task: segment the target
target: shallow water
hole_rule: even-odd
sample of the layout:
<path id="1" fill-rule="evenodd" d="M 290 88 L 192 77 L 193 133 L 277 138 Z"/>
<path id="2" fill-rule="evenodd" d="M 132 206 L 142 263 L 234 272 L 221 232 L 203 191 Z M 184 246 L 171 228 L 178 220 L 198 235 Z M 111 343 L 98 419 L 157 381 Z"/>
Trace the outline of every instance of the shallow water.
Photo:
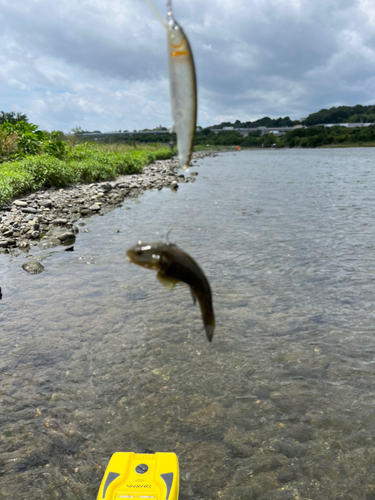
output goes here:
<path id="1" fill-rule="evenodd" d="M 255 151 L 225 154 L 200 161 L 198 182 L 181 186 L 177 193 L 168 190 L 149 192 L 104 216 L 84 220 L 85 230 L 77 238 L 74 252 L 31 250 L 30 254 L 43 258 L 44 273 L 30 276 L 20 268 L 28 256 L 0 256 L 0 285 L 3 291 L 0 312 L 0 499 L 95 499 L 108 460 L 115 451 L 155 452 L 174 451 L 179 456 L 181 477 L 180 498 L 261 499 L 375 499 L 375 364 L 374 312 L 375 283 L 374 226 L 375 190 L 374 149 L 358 149 Z M 154 273 L 125 262 L 125 250 L 139 239 L 157 241 L 173 223 L 171 239 L 192 255 L 205 271 L 213 289 L 217 328 L 211 346 L 205 338 L 198 307 L 193 306 L 188 289 L 179 286 L 172 293 L 158 284 Z"/>

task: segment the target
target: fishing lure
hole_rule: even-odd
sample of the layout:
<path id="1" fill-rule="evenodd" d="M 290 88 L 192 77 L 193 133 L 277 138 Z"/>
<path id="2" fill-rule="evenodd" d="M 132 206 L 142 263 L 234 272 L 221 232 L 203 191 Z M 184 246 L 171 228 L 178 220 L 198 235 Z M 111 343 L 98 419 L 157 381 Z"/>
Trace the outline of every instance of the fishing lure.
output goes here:
<path id="1" fill-rule="evenodd" d="M 162 20 L 151 0 L 146 0 L 157 17 L 167 32 L 169 74 L 172 115 L 174 123 L 174 130 L 177 136 L 177 143 L 179 163 L 180 167 L 184 169 L 188 169 L 193 150 L 195 136 L 197 115 L 197 91 L 195 67 L 192 51 L 188 40 L 182 28 L 173 17 L 172 8 L 172 1 L 168 0 L 167 5 L 167 23 Z"/>

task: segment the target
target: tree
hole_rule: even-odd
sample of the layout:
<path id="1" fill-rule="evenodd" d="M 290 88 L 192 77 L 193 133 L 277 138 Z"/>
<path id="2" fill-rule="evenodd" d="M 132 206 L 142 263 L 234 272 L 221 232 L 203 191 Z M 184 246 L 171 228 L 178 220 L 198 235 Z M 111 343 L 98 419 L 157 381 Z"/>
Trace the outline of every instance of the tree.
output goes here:
<path id="1" fill-rule="evenodd" d="M 0 113 L 0 125 L 1 125 L 7 122 L 13 124 L 15 124 L 22 121 L 23 122 L 28 123 L 28 119 L 26 115 L 27 114 L 22 114 L 18 112 L 17 115 L 15 112 L 11 112 L 7 113 L 2 111 Z"/>

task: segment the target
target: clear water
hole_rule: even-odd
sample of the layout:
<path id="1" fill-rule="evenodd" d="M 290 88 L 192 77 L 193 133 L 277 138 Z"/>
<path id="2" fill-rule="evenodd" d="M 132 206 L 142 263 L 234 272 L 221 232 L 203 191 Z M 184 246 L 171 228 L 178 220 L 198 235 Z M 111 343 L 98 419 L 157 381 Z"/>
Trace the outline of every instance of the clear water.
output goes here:
<path id="1" fill-rule="evenodd" d="M 180 499 L 375 499 L 375 240 L 375 174 L 373 149 L 326 149 L 322 150 L 242 151 L 200 161 L 198 182 L 181 186 L 177 193 L 168 190 L 149 192 L 104 216 L 84 220 L 89 232 L 79 234 L 74 252 L 31 250 L 33 255 L 43 257 L 44 273 L 30 276 L 20 268 L 27 256 L 0 256 L 0 285 L 4 293 L 0 305 L 0 499 L 94 499 L 108 460 L 114 451 L 174 451 L 179 456 L 181 476 Z M 127 263 L 124 252 L 139 239 L 155 241 L 173 224 L 171 238 L 196 259 L 207 274 L 213 290 L 217 329 L 211 345 L 206 341 L 198 306 L 193 306 L 188 289 L 179 286 L 171 293 L 157 282 L 155 273 Z"/>

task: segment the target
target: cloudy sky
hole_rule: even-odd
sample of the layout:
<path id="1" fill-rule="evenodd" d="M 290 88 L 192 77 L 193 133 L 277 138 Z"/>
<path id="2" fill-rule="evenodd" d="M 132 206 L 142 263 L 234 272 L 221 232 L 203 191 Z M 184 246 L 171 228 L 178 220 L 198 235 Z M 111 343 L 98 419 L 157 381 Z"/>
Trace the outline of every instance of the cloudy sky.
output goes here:
<path id="1" fill-rule="evenodd" d="M 268 116 L 275 118 L 288 115 L 295 120 L 321 109 L 339 105 L 375 104 L 375 0 L 173 0 L 174 15 L 184 29 L 190 41 L 196 61 L 199 105 L 198 124 L 204 126 L 238 119 L 245 121 Z M 67 131 L 76 126 L 89 130 L 131 130 L 171 125 L 165 32 L 144 0 L 0 0 L 0 111 L 26 112 L 30 120 L 46 130 L 57 129 Z M 154 0 L 161 15 L 166 16 L 165 0 Z"/>

